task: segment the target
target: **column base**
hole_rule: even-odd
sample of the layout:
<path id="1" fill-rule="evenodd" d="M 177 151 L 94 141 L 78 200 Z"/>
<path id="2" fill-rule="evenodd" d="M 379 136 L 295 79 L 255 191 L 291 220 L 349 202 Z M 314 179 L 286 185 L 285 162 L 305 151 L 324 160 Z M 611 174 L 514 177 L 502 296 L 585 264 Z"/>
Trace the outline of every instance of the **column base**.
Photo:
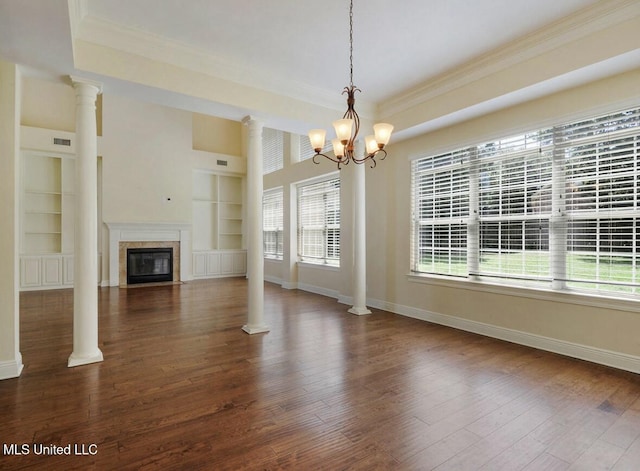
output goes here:
<path id="1" fill-rule="evenodd" d="M 349 313 L 357 315 L 365 315 L 373 313 L 367 308 L 365 307 L 356 307 L 354 306 L 348 310 Z"/>
<path id="2" fill-rule="evenodd" d="M 243 331 L 249 334 L 254 334 L 267 332 L 270 330 L 268 326 L 264 325 L 244 325 L 242 328 Z"/>
<path id="3" fill-rule="evenodd" d="M 18 353 L 17 358 L 13 360 L 9 361 L 4 361 L 0 362 L 0 380 L 8 379 L 13 378 L 19 377 L 24 367 L 20 353 Z"/>
<path id="4" fill-rule="evenodd" d="M 101 351 L 97 349 L 98 350 L 91 355 L 86 355 L 82 356 L 74 353 L 71 354 L 68 360 L 68 367 L 73 367 L 88 364 L 99 362 L 103 362 L 103 355 Z"/>

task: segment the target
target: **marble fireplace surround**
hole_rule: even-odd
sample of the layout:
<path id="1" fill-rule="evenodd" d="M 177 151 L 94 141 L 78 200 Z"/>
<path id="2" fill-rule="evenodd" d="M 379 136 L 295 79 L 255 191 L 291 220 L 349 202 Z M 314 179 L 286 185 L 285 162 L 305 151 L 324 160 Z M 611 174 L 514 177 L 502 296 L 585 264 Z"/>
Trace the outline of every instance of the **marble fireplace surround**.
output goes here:
<path id="1" fill-rule="evenodd" d="M 184 223 L 106 223 L 109 230 L 109 279 L 105 286 L 126 286 L 126 249 L 142 247 L 173 247 L 173 261 L 174 281 L 186 281 L 190 279 L 189 253 L 190 247 L 190 235 L 191 225 Z"/>

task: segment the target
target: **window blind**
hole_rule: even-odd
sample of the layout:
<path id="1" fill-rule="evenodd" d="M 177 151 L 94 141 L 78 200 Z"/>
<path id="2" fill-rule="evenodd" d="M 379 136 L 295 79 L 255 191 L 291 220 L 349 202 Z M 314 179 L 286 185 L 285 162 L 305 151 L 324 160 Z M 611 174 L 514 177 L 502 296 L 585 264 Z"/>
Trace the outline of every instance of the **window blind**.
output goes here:
<path id="1" fill-rule="evenodd" d="M 476 274 L 501 278 L 550 279 L 549 246 L 549 217 L 551 213 L 552 157 L 550 145 L 551 133 L 547 130 L 515 136 L 477 146 L 478 168 L 479 261 Z"/>
<path id="2" fill-rule="evenodd" d="M 268 258 L 282 259 L 283 255 L 283 221 L 284 217 L 283 206 L 283 187 L 271 189 L 264 192 L 263 199 L 263 234 L 264 256 Z"/>
<path id="3" fill-rule="evenodd" d="M 340 257 L 340 180 L 340 178 L 309 184 L 302 184 L 297 187 L 298 205 L 298 256 L 301 261 L 338 266 Z"/>
<path id="4" fill-rule="evenodd" d="M 640 109 L 633 109 L 504 138 L 452 152 L 417 160 L 412 163 L 412 270 L 421 273 L 483 277 L 527 284 L 551 284 L 552 288 L 606 291 L 610 294 L 636 294 L 640 288 L 638 269 L 638 252 L 640 248 L 640 179 Z"/>
<path id="5" fill-rule="evenodd" d="M 462 276 L 467 276 L 467 232 L 466 225 L 469 214 L 469 150 L 465 149 L 455 152 L 438 156 L 433 159 L 412 161 L 413 215 L 414 225 L 412 245 L 414 247 L 412 264 L 414 271 Z"/>
<path id="6" fill-rule="evenodd" d="M 279 170 L 283 168 L 284 154 L 284 135 L 283 131 L 267 128 L 263 128 L 262 144 L 263 150 L 263 174 L 267 174 Z"/>
<path id="7" fill-rule="evenodd" d="M 636 293 L 640 285 L 638 274 L 638 252 L 640 241 L 638 234 L 638 211 L 639 207 L 638 194 L 640 131 L 640 110 L 630 110 L 623 112 L 569 124 L 558 128 L 558 146 L 563 152 L 566 168 L 567 259 L 566 270 L 566 282 L 573 287 Z"/>

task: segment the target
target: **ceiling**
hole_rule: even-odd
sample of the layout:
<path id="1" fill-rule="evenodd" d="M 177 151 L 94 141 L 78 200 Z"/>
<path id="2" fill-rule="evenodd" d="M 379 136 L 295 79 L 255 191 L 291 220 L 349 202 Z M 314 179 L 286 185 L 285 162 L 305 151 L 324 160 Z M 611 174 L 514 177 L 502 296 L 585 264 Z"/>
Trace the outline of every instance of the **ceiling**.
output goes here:
<path id="1" fill-rule="evenodd" d="M 266 116 L 275 126 L 298 131 L 344 108 L 344 98 L 339 94 L 349 81 L 349 0 L 296 1 L 224 0 L 0 0 L 0 58 L 23 65 L 26 74 L 57 80 L 72 74 L 94 78 L 105 83 L 105 92 L 127 94 L 176 107 L 237 119 L 252 112 Z M 365 119 L 398 115 L 425 100 L 494 66 L 504 67 L 525 55 L 549 51 L 590 32 L 624 20 L 630 9 L 638 15 L 637 1 L 613 0 L 392 0 L 354 0 L 353 80 L 362 91 L 357 97 L 357 107 Z M 552 77 L 534 80 L 491 97 L 485 97 L 440 115 L 409 120 L 397 130 L 405 137 L 564 88 L 640 66 L 640 48 L 634 46 L 603 60 L 594 59 L 560 71 Z M 182 81 L 188 83 L 174 87 L 179 73 Z M 144 67 L 157 72 L 143 74 Z M 517 55 L 509 48 L 518 44 Z M 152 68 L 163 63 L 165 69 Z"/>

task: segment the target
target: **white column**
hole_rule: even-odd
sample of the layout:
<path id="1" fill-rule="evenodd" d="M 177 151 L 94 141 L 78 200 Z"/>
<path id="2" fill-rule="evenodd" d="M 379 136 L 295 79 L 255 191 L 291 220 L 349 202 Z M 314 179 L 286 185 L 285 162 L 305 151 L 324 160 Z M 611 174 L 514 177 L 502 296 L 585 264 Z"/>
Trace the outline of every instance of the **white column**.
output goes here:
<path id="1" fill-rule="evenodd" d="M 264 324 L 264 269 L 262 208 L 263 188 L 263 169 L 262 140 L 263 122 L 248 115 L 242 121 L 248 128 L 247 165 L 247 261 L 248 287 L 248 323 L 241 328 L 246 332 L 252 334 L 268 332 L 269 328 Z"/>
<path id="2" fill-rule="evenodd" d="M 20 376 L 23 366 L 20 350 L 19 281 L 19 189 L 20 119 L 21 77 L 18 65 L 0 60 L 0 169 L 0 219 L 2 226 L 0 233 L 0 256 L 3 262 L 0 266 L 0 380 Z"/>
<path id="3" fill-rule="evenodd" d="M 348 312 L 358 315 L 372 314 L 366 305 L 366 193 L 365 170 L 365 164 L 356 164 L 354 171 L 353 200 L 354 208 L 353 249 L 354 256 L 353 271 L 353 306 Z M 357 141 L 355 151 L 358 155 L 362 155 L 364 150 L 362 141 Z"/>
<path id="4" fill-rule="evenodd" d="M 98 272 L 97 221 L 97 150 L 96 97 L 103 90 L 100 83 L 82 79 L 71 77 L 76 96 L 76 154 L 74 260 L 74 300 L 73 351 L 68 360 L 69 367 L 103 361 L 103 356 L 98 346 Z"/>

